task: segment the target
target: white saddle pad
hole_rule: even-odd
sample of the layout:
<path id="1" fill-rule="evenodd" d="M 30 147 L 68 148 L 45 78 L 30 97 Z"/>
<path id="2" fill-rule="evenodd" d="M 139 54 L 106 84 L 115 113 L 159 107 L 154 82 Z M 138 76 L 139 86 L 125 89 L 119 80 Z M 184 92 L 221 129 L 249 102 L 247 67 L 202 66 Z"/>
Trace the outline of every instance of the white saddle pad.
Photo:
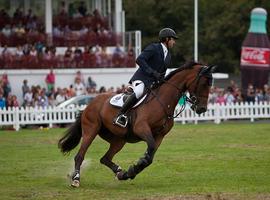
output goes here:
<path id="1" fill-rule="evenodd" d="M 117 107 L 122 107 L 124 103 L 123 98 L 125 95 L 124 93 L 119 93 L 121 94 L 118 94 L 114 96 L 110 99 L 110 104 Z M 141 104 L 142 101 L 146 98 L 147 94 L 146 94 L 132 107 L 134 108 Z"/>

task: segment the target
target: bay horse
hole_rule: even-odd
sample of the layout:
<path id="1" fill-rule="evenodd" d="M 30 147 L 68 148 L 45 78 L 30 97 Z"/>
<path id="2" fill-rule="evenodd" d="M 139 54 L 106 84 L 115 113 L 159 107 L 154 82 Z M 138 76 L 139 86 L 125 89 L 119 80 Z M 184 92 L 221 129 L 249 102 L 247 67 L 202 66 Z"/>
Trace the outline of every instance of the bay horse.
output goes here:
<path id="1" fill-rule="evenodd" d="M 58 146 L 63 153 L 67 153 L 77 146 L 82 138 L 80 149 L 74 159 L 75 163 L 75 169 L 71 177 L 71 186 L 75 187 L 79 187 L 80 183 L 80 167 L 85 156 L 87 149 L 98 134 L 99 136 L 110 144 L 109 149 L 100 160 L 100 162 L 110 168 L 113 172 L 118 180 L 134 179 L 141 171 L 152 163 L 154 156 L 164 137 L 171 129 L 174 123 L 174 112 L 180 98 L 188 91 L 190 95 L 188 99 L 192 104 L 191 108 L 198 114 L 206 112 L 209 92 L 211 86 L 213 66 L 207 66 L 197 63 L 191 62 L 184 65 L 173 71 L 167 75 L 160 86 L 151 90 L 148 96 L 140 106 L 130 110 L 130 123 L 128 127 L 124 128 L 113 124 L 113 120 L 119 110 L 108 102 L 115 93 L 104 93 L 97 96 L 88 105 L 66 132 L 66 134 L 58 141 Z M 127 171 L 124 170 L 112 161 L 113 157 L 121 150 L 126 143 L 135 143 L 139 141 L 145 141 L 147 145 L 147 149 L 143 157 L 139 159 L 135 165 L 131 165 Z"/>

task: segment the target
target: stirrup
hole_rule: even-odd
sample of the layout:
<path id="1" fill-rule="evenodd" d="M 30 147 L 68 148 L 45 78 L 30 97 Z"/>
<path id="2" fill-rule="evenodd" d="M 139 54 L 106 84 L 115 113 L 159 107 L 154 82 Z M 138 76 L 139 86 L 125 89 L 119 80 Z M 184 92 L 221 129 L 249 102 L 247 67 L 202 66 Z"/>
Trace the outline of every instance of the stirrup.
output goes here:
<path id="1" fill-rule="evenodd" d="M 122 114 L 123 115 L 119 115 L 114 121 L 114 125 L 115 124 L 121 127 L 125 128 L 127 125 L 128 121 L 128 117 L 126 115 Z"/>

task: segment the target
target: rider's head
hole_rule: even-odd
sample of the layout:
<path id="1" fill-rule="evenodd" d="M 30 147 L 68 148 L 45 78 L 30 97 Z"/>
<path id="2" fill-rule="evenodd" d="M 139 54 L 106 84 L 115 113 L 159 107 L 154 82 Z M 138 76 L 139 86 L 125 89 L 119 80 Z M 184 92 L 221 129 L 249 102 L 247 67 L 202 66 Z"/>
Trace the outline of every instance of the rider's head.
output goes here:
<path id="1" fill-rule="evenodd" d="M 175 41 L 174 40 L 178 39 L 178 38 L 175 31 L 173 29 L 169 28 L 164 28 L 160 30 L 159 34 L 159 38 L 160 42 L 164 43 L 166 44 L 168 48 L 170 48 L 174 45 Z"/>

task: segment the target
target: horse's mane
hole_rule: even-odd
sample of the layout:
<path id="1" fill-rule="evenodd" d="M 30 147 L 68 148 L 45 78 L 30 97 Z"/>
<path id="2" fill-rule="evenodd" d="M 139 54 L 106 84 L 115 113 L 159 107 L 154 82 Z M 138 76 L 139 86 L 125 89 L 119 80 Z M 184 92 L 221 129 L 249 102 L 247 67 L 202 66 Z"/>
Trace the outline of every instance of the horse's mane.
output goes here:
<path id="1" fill-rule="evenodd" d="M 187 62 L 181 66 L 177 69 L 169 73 L 164 79 L 165 80 L 169 80 L 171 78 L 177 73 L 183 70 L 188 69 L 192 69 L 192 67 L 199 64 L 200 65 L 202 64 L 194 61 L 189 61 L 191 62 Z"/>

